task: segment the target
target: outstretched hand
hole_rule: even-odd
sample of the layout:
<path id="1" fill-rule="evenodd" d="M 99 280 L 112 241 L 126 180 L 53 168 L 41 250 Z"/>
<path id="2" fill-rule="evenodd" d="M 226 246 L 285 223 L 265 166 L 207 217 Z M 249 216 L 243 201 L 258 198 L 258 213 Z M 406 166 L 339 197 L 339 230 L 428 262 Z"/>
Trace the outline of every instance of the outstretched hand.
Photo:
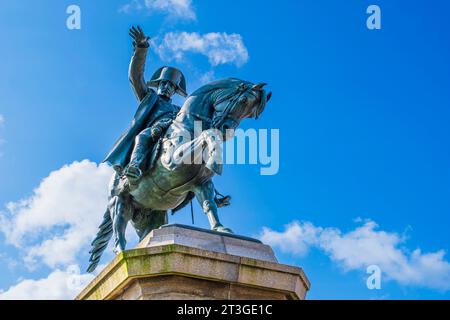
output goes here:
<path id="1" fill-rule="evenodd" d="M 148 47 L 149 45 L 148 40 L 149 42 L 150 37 L 146 36 L 140 26 L 136 26 L 138 27 L 136 29 L 134 26 L 130 29 L 129 34 L 133 39 L 133 46 L 144 47 Z"/>

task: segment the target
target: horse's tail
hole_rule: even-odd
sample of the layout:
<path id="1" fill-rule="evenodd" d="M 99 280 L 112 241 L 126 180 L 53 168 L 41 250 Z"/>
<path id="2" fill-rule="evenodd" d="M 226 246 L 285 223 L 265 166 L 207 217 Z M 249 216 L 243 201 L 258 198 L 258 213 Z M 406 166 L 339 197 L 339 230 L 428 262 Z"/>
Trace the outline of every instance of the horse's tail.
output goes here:
<path id="1" fill-rule="evenodd" d="M 113 232 L 112 221 L 109 208 L 109 206 L 104 214 L 103 220 L 99 227 L 99 230 L 96 237 L 91 244 L 92 248 L 90 252 L 91 255 L 89 261 L 89 265 L 86 272 L 93 272 L 97 266 L 100 260 L 101 256 L 103 252 L 107 246 Z"/>

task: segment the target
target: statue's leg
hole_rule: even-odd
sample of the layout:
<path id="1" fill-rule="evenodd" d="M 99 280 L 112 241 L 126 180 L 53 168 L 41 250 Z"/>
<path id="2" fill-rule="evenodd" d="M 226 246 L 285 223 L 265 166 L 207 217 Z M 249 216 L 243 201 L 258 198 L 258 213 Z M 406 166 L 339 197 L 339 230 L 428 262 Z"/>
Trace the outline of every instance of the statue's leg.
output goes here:
<path id="1" fill-rule="evenodd" d="M 131 183 L 137 182 L 137 180 L 141 178 L 145 169 L 145 162 L 150 151 L 153 146 L 152 132 L 151 128 L 146 128 L 136 136 L 135 141 L 134 147 L 132 152 L 129 164 L 125 170 L 125 174 Z"/>
<path id="2" fill-rule="evenodd" d="M 206 168 L 207 168 L 216 174 L 222 174 L 222 167 L 221 165 L 223 160 L 222 157 L 222 139 L 219 131 L 215 129 L 210 129 L 202 132 L 199 138 L 202 139 L 202 146 L 204 150 L 203 153 L 203 159 Z"/>
<path id="3" fill-rule="evenodd" d="M 207 216 L 212 230 L 229 233 L 233 233 L 231 229 L 224 227 L 221 223 L 218 216 L 218 210 L 216 202 L 214 200 L 215 197 L 214 186 L 211 180 L 208 181 L 199 186 L 194 189 L 195 194 L 199 202 L 202 207 L 204 212 Z"/>
<path id="4" fill-rule="evenodd" d="M 146 236 L 153 230 L 158 228 L 163 225 L 168 223 L 167 211 L 156 211 L 149 209 L 141 209 L 135 213 L 132 220 L 132 224 L 135 229 L 140 241 Z"/>
<path id="5" fill-rule="evenodd" d="M 124 250 L 125 250 L 126 244 L 125 232 L 129 219 L 129 208 L 127 202 L 122 196 L 116 196 L 112 198 L 110 203 L 111 205 L 110 210 L 113 223 L 114 245 L 114 252 L 117 254 Z"/>

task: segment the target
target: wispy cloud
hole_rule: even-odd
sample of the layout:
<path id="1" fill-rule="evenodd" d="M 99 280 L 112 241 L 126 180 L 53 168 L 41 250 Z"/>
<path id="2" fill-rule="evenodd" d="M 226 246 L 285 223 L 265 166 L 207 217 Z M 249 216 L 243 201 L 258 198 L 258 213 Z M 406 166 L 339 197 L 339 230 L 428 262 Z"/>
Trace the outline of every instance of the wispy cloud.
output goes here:
<path id="1" fill-rule="evenodd" d="M 240 34 L 231 34 L 214 32 L 205 34 L 182 32 L 171 32 L 164 35 L 162 39 L 154 38 L 153 46 L 163 61 L 183 60 L 187 53 L 194 53 L 201 54 L 207 57 L 211 65 L 215 66 L 223 64 L 234 64 L 237 66 L 241 66 L 247 62 L 249 58 L 248 51 Z"/>
<path id="2" fill-rule="evenodd" d="M 264 227 L 260 237 L 262 241 L 279 249 L 283 252 L 304 256 L 311 247 L 320 249 L 345 270 L 363 270 L 370 265 L 378 265 L 386 277 L 403 285 L 421 286 L 441 290 L 450 290 L 450 264 L 445 258 L 444 249 L 436 252 L 425 253 L 418 249 L 411 251 L 404 248 L 406 238 L 396 233 L 379 230 L 375 222 L 369 220 L 353 230 L 346 233 L 336 228 L 328 228 L 316 227 L 312 223 L 295 221 L 285 226 L 285 230 L 281 232 L 275 231 Z"/>
<path id="3" fill-rule="evenodd" d="M 5 120 L 4 116 L 1 114 L 0 115 L 0 126 L 2 126 L 4 124 Z"/>
<path id="4" fill-rule="evenodd" d="M 96 232 L 107 203 L 107 186 L 113 170 L 105 165 L 98 165 L 87 160 L 79 162 L 75 162 L 49 174 L 33 192 L 29 198 L 7 204 L 6 210 L 0 213 L 0 230 L 4 235 L 7 242 L 24 251 L 26 264 L 32 268 L 35 264 L 41 262 L 52 268 L 69 265 L 76 262 L 76 258 L 82 249 L 88 249 L 89 244 Z"/>
<path id="5" fill-rule="evenodd" d="M 196 20 L 196 14 L 192 4 L 192 0 L 132 0 L 132 1 L 124 5 L 119 8 L 119 12 L 126 13 L 130 13 L 134 11 L 141 11 L 145 10 L 149 14 L 161 13 L 167 15 L 167 17 L 171 19 L 192 20 Z"/>
<path id="6" fill-rule="evenodd" d="M 34 280 L 36 279 L 25 279 L 20 281 L 5 291 L 0 291 L 0 300 L 52 300 L 73 299 L 95 276 L 91 274 L 80 274 L 78 265 L 72 265 L 63 270 L 57 269 L 52 272 L 45 278 Z"/>
<path id="7" fill-rule="evenodd" d="M 208 83 L 213 81 L 215 78 L 215 74 L 213 70 L 211 70 L 201 75 L 199 79 L 200 85 L 204 85 Z"/>

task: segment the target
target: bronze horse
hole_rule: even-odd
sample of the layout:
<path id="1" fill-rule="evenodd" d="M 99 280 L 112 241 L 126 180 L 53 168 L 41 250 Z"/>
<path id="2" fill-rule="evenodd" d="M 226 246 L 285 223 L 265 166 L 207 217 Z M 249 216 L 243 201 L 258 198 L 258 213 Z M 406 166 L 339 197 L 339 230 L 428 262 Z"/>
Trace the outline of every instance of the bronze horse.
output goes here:
<path id="1" fill-rule="evenodd" d="M 131 184 L 124 188 L 124 178 L 115 173 L 111 180 L 108 205 L 96 237 L 92 243 L 90 262 L 87 271 L 92 272 L 98 264 L 101 256 L 112 235 L 114 239 L 114 251 L 118 253 L 125 249 L 126 242 L 125 235 L 126 226 L 130 220 L 141 240 L 151 231 L 168 222 L 167 210 L 176 211 L 188 204 L 192 198 L 196 197 L 208 219 L 212 230 L 223 232 L 233 232 L 221 224 L 218 214 L 218 206 L 215 200 L 215 190 L 212 178 L 216 173 L 221 174 L 222 166 L 218 154 L 222 140 L 232 137 L 241 120 L 248 118 L 259 118 L 272 94 L 265 94 L 264 83 L 256 84 L 234 78 L 228 78 L 204 85 L 189 96 L 175 119 L 155 147 L 151 161 L 151 169 L 135 185 Z M 200 123 L 202 128 L 201 133 L 195 136 L 195 127 Z M 187 135 L 194 138 L 185 139 Z"/>

